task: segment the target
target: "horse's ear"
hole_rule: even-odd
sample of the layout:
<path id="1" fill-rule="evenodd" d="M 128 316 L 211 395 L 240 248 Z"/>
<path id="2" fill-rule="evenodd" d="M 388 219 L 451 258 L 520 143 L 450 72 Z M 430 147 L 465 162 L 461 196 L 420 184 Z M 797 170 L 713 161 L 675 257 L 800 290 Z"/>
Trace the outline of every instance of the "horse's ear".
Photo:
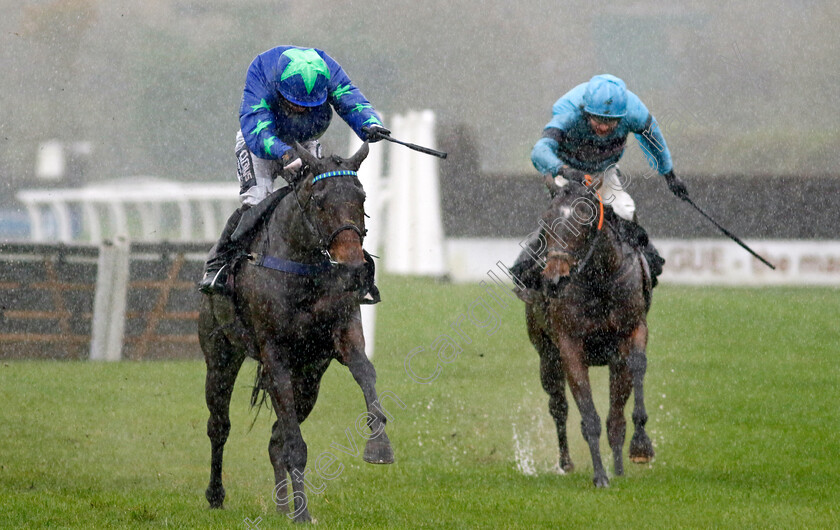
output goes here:
<path id="1" fill-rule="evenodd" d="M 356 153 L 352 157 L 347 160 L 348 166 L 354 171 L 358 170 L 362 163 L 369 154 L 369 145 L 367 141 L 365 141 Z"/>
<path id="2" fill-rule="evenodd" d="M 561 189 L 557 184 L 554 176 L 549 173 L 543 175 L 544 182 L 549 192 L 552 199 L 555 198 Z"/>
<path id="3" fill-rule="evenodd" d="M 299 142 L 296 141 L 292 144 L 295 151 L 300 158 L 307 165 L 311 168 L 315 168 L 318 167 L 319 159 L 313 155 L 310 151 L 303 147 Z"/>
<path id="4" fill-rule="evenodd" d="M 309 200 L 312 193 L 314 174 L 310 173 L 300 180 L 297 184 L 297 196 L 300 203 L 305 205 Z"/>

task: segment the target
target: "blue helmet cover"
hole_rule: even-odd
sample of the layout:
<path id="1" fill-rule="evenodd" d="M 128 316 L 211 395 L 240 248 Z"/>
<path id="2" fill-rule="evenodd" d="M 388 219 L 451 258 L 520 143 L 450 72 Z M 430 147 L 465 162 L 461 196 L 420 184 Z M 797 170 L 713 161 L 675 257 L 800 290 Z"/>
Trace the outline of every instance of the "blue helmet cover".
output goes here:
<path id="1" fill-rule="evenodd" d="M 627 91 L 625 82 L 619 78 L 608 74 L 603 74 L 592 77 L 586 88 L 583 99 L 585 113 L 607 118 L 621 118 L 627 114 Z"/>
<path id="2" fill-rule="evenodd" d="M 317 107 L 327 100 L 330 71 L 325 61 L 314 49 L 291 48 L 281 54 L 278 66 L 279 77 L 277 81 L 280 94 L 287 100 L 296 105 L 307 107 Z"/>

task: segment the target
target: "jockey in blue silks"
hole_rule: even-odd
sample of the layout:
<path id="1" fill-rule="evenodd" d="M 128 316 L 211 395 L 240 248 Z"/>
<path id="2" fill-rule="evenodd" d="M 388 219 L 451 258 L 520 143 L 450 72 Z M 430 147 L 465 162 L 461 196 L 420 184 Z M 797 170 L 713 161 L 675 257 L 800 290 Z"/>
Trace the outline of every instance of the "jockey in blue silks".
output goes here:
<path id="1" fill-rule="evenodd" d="M 532 150 L 531 159 L 534 166 L 541 174 L 552 176 L 560 187 L 568 184 L 563 171 L 569 169 L 592 174 L 595 189 L 622 221 L 622 231 L 630 241 L 640 247 L 650 266 L 653 285 L 661 272 L 664 261 L 650 242 L 644 230 L 636 223 L 635 203 L 623 186 L 617 163 L 624 152 L 627 136 L 634 133 L 650 165 L 663 175 L 671 192 L 681 199 L 689 196 L 684 182 L 674 174 L 670 152 L 655 119 L 638 97 L 627 89 L 623 80 L 608 74 L 594 76 L 589 82 L 578 85 L 560 98 L 552 107 L 552 117 Z M 517 277 L 535 264 L 533 245 L 529 245 L 511 269 Z"/>
<path id="2" fill-rule="evenodd" d="M 349 78 L 340 65 L 322 50 L 292 46 L 280 46 L 259 54 L 248 67 L 240 110 L 240 129 L 237 133 L 235 150 L 242 205 L 228 220 L 219 240 L 210 251 L 199 290 L 207 294 L 227 294 L 228 261 L 241 250 L 241 243 L 230 240 L 239 225 L 250 227 L 257 223 L 247 214 L 256 215 L 250 207 L 259 203 L 272 192 L 277 175 L 291 181 L 296 176 L 292 170 L 284 170 L 296 157 L 291 145 L 297 141 L 317 156 L 321 156 L 319 139 L 330 125 L 334 110 L 362 140 L 373 142 L 390 133 L 371 104 Z M 372 134 L 362 131 L 368 127 Z"/>

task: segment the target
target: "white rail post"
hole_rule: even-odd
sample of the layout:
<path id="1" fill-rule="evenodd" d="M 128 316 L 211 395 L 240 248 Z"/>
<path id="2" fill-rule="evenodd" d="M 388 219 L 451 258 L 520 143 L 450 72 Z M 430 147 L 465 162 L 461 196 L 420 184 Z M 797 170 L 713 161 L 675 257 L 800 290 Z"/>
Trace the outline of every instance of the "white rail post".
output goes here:
<path id="1" fill-rule="evenodd" d="M 105 242 L 100 248 L 92 322 L 90 360 L 121 361 L 124 335 L 126 305 L 129 275 L 129 259 L 130 245 L 125 238 L 119 237 L 113 242 Z"/>
<path id="2" fill-rule="evenodd" d="M 412 195 L 411 182 L 412 178 L 410 153 L 408 149 L 389 148 L 389 168 L 388 185 L 389 195 L 387 207 L 387 223 L 384 256 L 386 270 L 390 273 L 401 274 L 409 274 L 411 270 L 411 225 L 414 199 Z M 410 142 L 406 135 L 409 131 L 409 117 L 402 115 L 395 115 L 390 124 L 394 137 Z"/>
<path id="3" fill-rule="evenodd" d="M 396 147 L 390 150 L 388 221 L 385 255 L 386 270 L 391 273 L 436 276 L 447 274 L 441 213 L 438 166 L 436 158 L 407 149 Z M 413 111 L 404 116 L 394 116 L 393 129 L 395 138 L 433 148 L 435 147 L 435 117 L 431 110 L 421 112 Z"/>
<path id="4" fill-rule="evenodd" d="M 412 151 L 412 160 L 413 172 L 411 185 L 413 186 L 414 216 L 412 224 L 414 231 L 414 270 L 416 274 L 441 277 L 447 274 L 440 194 L 438 158 Z M 410 141 L 433 149 L 437 148 L 435 136 L 435 113 L 429 109 L 414 114 L 414 138 Z"/>
<path id="5" fill-rule="evenodd" d="M 383 189 L 384 141 L 370 144 L 370 152 L 359 170 L 359 178 L 363 185 L 367 196 L 365 203 L 365 210 L 369 217 L 365 223 L 368 233 L 365 239 L 365 247 L 368 252 L 375 255 L 379 255 L 380 243 L 382 239 L 382 217 L 386 194 Z M 360 308 L 366 347 L 366 354 L 368 358 L 373 358 L 374 351 L 375 335 L 376 305 L 365 305 Z M 350 155 L 355 153 L 363 142 L 351 131 L 349 146 Z M 377 277 L 381 267 L 377 267 Z"/>

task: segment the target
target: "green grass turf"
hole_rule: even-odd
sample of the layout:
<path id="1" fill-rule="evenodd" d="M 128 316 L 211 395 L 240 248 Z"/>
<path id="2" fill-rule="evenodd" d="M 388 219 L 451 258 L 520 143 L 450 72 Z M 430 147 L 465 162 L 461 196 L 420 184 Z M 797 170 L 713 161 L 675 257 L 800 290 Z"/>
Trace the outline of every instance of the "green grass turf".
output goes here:
<path id="1" fill-rule="evenodd" d="M 318 403 L 303 427 L 311 467 L 319 455 L 331 450 L 344 468 L 334 481 L 311 480 L 323 493 L 308 493 L 310 511 L 322 528 L 630 527 L 827 528 L 840 526 L 840 445 L 839 290 L 768 288 L 764 289 L 658 287 L 649 321 L 651 329 L 647 382 L 648 426 L 658 454 L 652 465 L 626 464 L 626 475 L 612 478 L 609 490 L 596 490 L 591 483 L 592 468 L 573 403 L 569 420 L 569 436 L 576 472 L 562 477 L 553 471 L 557 458 L 556 434 L 539 381 L 537 355 L 526 339 L 522 303 L 496 309 L 497 328 L 478 328 L 468 319 L 461 321 L 463 351 L 428 384 L 417 383 L 405 370 L 406 355 L 421 347 L 412 359 L 413 378 L 430 377 L 437 363 L 431 344 L 474 306 L 474 317 L 486 321 L 487 313 L 478 303 L 489 298 L 479 286 L 455 286 L 429 280 L 386 277 L 382 283 L 385 301 L 378 306 L 376 357 L 379 390 L 396 393 L 406 406 L 385 403 L 394 420 L 387 424 L 398 462 L 390 466 L 374 466 L 330 448 L 331 443 L 347 445 L 347 427 L 361 448 L 353 423 L 363 410 L 363 396 L 347 370 L 336 363 L 326 373 Z M 255 364 L 247 361 L 238 381 L 231 408 L 233 426 L 225 456 L 226 510 L 207 510 L 204 494 L 210 469 L 202 361 L 99 364 L 84 362 L 5 362 L 0 369 L 0 527 L 115 527 L 246 528 L 244 518 L 262 518 L 259 528 L 284 527 L 289 521 L 274 512 L 272 474 L 266 452 L 271 417 L 264 409 L 249 432 L 254 413 L 247 408 Z M 596 405 L 603 421 L 607 411 L 606 368 L 592 369 Z M 609 472 L 612 464 L 604 433 L 601 447 Z"/>

